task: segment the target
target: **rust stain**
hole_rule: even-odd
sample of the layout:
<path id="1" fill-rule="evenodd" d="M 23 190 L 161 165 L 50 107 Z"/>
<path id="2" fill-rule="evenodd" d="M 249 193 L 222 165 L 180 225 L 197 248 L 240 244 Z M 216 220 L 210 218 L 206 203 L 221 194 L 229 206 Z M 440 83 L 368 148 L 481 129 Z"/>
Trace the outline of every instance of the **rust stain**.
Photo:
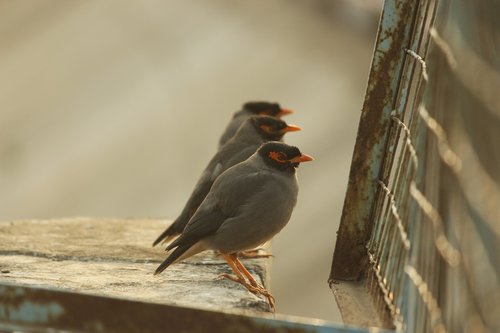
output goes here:
<path id="1" fill-rule="evenodd" d="M 413 18 L 414 9 L 416 5 L 411 1 L 400 1 L 396 3 L 397 13 L 391 13 L 398 16 L 398 21 L 389 28 L 379 30 L 368 86 L 359 125 L 351 166 L 347 191 L 340 226 L 338 233 L 330 279 L 349 280 L 359 280 L 363 275 L 367 262 L 365 246 L 370 236 L 372 224 L 370 216 L 375 200 L 378 187 L 375 181 L 383 161 L 385 146 L 388 140 L 388 127 L 390 119 L 390 111 L 387 107 L 393 108 L 395 100 L 394 82 L 400 80 L 402 72 L 396 69 L 401 65 L 404 54 L 402 49 L 408 45 L 409 35 L 406 31 Z M 379 47 L 383 43 L 389 43 L 389 47 L 385 52 Z M 385 15 L 392 15 L 384 10 L 382 21 Z"/>

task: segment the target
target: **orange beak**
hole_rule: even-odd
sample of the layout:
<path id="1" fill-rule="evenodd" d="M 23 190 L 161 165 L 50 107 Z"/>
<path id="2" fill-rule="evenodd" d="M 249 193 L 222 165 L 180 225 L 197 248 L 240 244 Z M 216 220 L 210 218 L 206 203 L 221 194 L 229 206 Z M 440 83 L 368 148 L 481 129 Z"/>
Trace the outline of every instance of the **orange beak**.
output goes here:
<path id="1" fill-rule="evenodd" d="M 287 115 L 292 114 L 295 112 L 289 109 L 281 108 L 280 112 L 276 116 L 280 118 Z"/>
<path id="2" fill-rule="evenodd" d="M 301 155 L 294 158 L 289 161 L 293 163 L 298 163 L 311 161 L 314 159 L 310 156 L 305 154 L 301 154 Z"/>
<path id="3" fill-rule="evenodd" d="M 301 127 L 293 125 L 286 125 L 288 126 L 280 131 L 284 133 L 290 132 L 299 131 L 301 130 Z"/>

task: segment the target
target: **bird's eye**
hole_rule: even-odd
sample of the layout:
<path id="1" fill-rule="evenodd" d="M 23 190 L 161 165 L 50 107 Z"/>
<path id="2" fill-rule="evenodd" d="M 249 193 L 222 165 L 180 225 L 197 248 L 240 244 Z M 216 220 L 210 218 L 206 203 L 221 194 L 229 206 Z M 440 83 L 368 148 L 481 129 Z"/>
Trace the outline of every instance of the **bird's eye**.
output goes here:
<path id="1" fill-rule="evenodd" d="M 269 157 L 274 160 L 279 162 L 283 162 L 287 161 L 287 157 L 284 153 L 280 152 L 273 151 L 269 153 Z"/>
<path id="2" fill-rule="evenodd" d="M 262 132 L 267 133 L 272 133 L 274 131 L 272 127 L 268 125 L 261 125 L 260 127 L 262 131 Z"/>

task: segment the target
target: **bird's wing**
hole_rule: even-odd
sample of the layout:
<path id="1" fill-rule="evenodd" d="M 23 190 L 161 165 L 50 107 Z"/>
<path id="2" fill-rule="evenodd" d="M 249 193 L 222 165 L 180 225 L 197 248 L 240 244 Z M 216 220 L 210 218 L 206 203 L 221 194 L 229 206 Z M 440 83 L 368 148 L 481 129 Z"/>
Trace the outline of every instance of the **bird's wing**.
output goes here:
<path id="1" fill-rule="evenodd" d="M 243 163 L 231 168 L 221 175 L 213 185 L 213 194 L 222 210 L 228 217 L 233 217 L 239 214 L 239 212 L 255 195 L 260 195 L 264 187 L 274 180 L 270 173 L 260 169 L 251 168 Z"/>
<path id="2" fill-rule="evenodd" d="M 212 171 L 206 169 L 201 175 L 184 207 L 180 214 L 173 223 L 162 232 L 153 243 L 154 246 L 165 240 L 168 240 L 181 233 L 206 196 L 209 192 L 213 182 L 211 178 Z"/>
<path id="3" fill-rule="evenodd" d="M 173 223 L 154 241 L 153 246 L 164 240 L 167 240 L 181 233 L 209 192 L 214 182 L 227 168 L 247 159 L 258 148 L 258 144 L 251 145 L 248 144 L 244 145 L 239 142 L 230 142 L 215 154 L 201 175 L 192 192 L 181 213 Z"/>
<path id="4" fill-rule="evenodd" d="M 238 143 L 228 145 L 214 156 L 202 174 L 193 191 L 181 214 L 186 220 L 184 223 L 188 222 L 208 194 L 215 180 L 227 169 L 232 166 L 247 159 L 251 155 L 253 154 L 258 147 L 258 145 L 250 145 L 243 147 Z"/>
<path id="5" fill-rule="evenodd" d="M 202 173 L 192 192 L 181 213 L 174 223 L 170 228 L 174 231 L 179 233 L 183 231 L 184 228 L 205 198 L 209 192 L 214 181 L 223 170 L 224 166 L 222 165 L 220 153 L 216 153 Z"/>
<path id="6" fill-rule="evenodd" d="M 245 163 L 241 163 L 223 172 L 213 185 L 209 193 L 189 222 L 186 226 L 182 235 L 166 249 L 171 249 L 182 244 L 194 242 L 215 233 L 218 229 L 226 220 L 239 214 L 239 208 L 245 204 L 252 196 L 257 195 L 266 182 L 271 180 L 268 174 L 254 169 L 246 167 Z"/>

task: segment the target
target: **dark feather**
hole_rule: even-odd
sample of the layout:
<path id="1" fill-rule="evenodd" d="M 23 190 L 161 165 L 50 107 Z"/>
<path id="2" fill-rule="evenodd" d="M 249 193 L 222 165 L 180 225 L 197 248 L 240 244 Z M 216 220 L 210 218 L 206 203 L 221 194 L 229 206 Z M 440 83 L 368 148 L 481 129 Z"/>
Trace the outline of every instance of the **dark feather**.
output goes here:
<path id="1" fill-rule="evenodd" d="M 259 146 L 262 140 L 256 133 L 257 138 L 254 144 L 246 143 L 243 147 L 241 142 L 232 140 L 220 151 L 215 155 L 209 163 L 196 185 L 191 195 L 178 218 L 153 242 L 153 247 L 169 237 L 176 236 L 182 233 L 185 227 L 190 220 L 209 192 L 216 178 L 224 171 L 228 168 L 246 159 L 254 153 Z"/>
<path id="2" fill-rule="evenodd" d="M 167 268 L 178 258 L 192 246 L 195 244 L 193 243 L 186 243 L 176 248 L 160 265 L 155 271 L 154 275 L 160 274 L 162 272 Z"/>
<path id="3" fill-rule="evenodd" d="M 206 178 L 209 177 L 203 177 L 198 183 L 195 188 L 195 189 L 178 218 L 153 242 L 153 246 L 155 246 L 167 238 L 181 234 L 188 222 L 202 202 L 210 190 L 213 182 Z"/>
<path id="4" fill-rule="evenodd" d="M 170 250 L 176 247 L 181 247 L 186 244 L 194 244 L 203 238 L 215 233 L 220 226 L 225 220 L 226 218 L 218 207 L 215 207 L 209 211 L 202 210 L 202 212 L 197 212 L 189 222 L 181 236 L 169 245 L 167 246 L 166 251 Z"/>
<path id="5" fill-rule="evenodd" d="M 201 239 L 215 232 L 220 226 L 224 220 L 219 209 L 216 208 L 207 213 L 196 214 L 192 218 L 193 222 L 198 221 L 192 225 L 191 222 L 187 225 L 184 231 L 179 238 L 166 247 L 166 251 L 176 248 L 156 270 L 155 275 L 159 274 L 174 262 L 178 258 Z"/>

